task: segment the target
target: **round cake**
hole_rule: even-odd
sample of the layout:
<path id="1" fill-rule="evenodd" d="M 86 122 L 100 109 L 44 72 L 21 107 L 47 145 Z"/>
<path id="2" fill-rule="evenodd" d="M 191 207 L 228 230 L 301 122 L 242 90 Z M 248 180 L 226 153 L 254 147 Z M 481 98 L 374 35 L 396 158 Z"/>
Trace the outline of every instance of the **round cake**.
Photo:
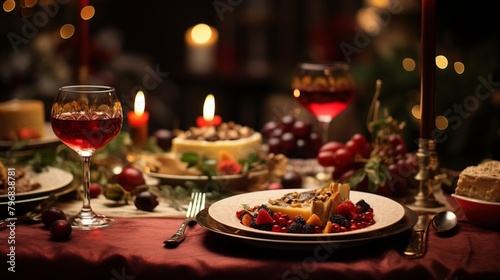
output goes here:
<path id="1" fill-rule="evenodd" d="M 236 161 L 244 159 L 248 159 L 251 155 L 259 155 L 262 144 L 262 138 L 261 134 L 248 127 L 236 124 L 232 122 L 228 122 L 217 126 L 208 126 L 200 128 L 193 127 L 186 131 L 179 133 L 172 141 L 172 145 L 171 152 L 176 155 L 182 155 L 183 153 L 192 152 L 198 154 L 203 158 L 218 159 L 224 154 L 232 156 Z"/>
<path id="2" fill-rule="evenodd" d="M 490 160 L 492 161 L 487 161 L 476 166 L 470 166 L 466 168 L 460 173 L 455 191 L 456 195 L 460 195 L 487 201 L 492 202 L 500 202 L 500 161 Z"/>
<path id="3" fill-rule="evenodd" d="M 0 140 L 18 140 L 40 138 L 44 136 L 45 117 L 44 116 L 44 105 L 42 101 L 36 100 L 19 100 L 16 99 L 0 103 Z"/>

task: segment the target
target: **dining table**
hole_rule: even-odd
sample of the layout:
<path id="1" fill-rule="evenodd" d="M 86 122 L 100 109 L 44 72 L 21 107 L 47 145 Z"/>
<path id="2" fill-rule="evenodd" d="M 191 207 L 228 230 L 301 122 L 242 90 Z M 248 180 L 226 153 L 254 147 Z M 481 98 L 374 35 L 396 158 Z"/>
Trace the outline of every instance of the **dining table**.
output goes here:
<path id="1" fill-rule="evenodd" d="M 246 239 L 236 235 L 226 234 L 207 228 L 206 222 L 190 224 L 187 228 L 185 241 L 175 247 L 165 247 L 163 242 L 177 230 L 183 219 L 183 210 L 162 214 L 161 210 L 151 214 L 137 210 L 120 212 L 120 208 L 113 209 L 115 223 L 105 228 L 94 230 L 73 230 L 68 240 L 56 241 L 52 239 L 49 230 L 40 223 L 13 223 L 0 229 L 0 279 L 171 279 L 357 279 L 500 279 L 500 230 L 496 228 L 481 227 L 471 223 L 467 220 L 456 201 L 446 192 L 443 197 L 459 218 L 458 226 L 451 234 L 439 235 L 429 227 L 426 253 L 420 258 L 409 258 L 403 254 L 411 235 L 411 227 L 396 234 L 367 239 L 351 246 L 341 246 L 337 243 L 322 242 L 320 238 L 308 246 L 295 246 L 294 241 L 258 243 L 258 238 Z M 64 198 L 55 205 L 68 212 L 81 207 L 81 201 Z"/>

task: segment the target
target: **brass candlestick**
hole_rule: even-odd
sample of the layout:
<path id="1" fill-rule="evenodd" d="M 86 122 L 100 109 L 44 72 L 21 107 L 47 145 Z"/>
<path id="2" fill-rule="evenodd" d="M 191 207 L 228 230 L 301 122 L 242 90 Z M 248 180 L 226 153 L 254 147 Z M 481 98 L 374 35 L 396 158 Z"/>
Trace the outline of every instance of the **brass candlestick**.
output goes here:
<path id="1" fill-rule="evenodd" d="M 408 205 L 412 206 L 428 208 L 435 208 L 444 206 L 434 198 L 434 185 L 435 181 L 434 174 L 438 164 L 437 155 L 435 151 L 435 141 L 433 140 L 420 138 L 418 151 L 416 155 L 417 155 L 419 170 L 415 177 L 419 184 L 418 192 L 411 203 Z"/>

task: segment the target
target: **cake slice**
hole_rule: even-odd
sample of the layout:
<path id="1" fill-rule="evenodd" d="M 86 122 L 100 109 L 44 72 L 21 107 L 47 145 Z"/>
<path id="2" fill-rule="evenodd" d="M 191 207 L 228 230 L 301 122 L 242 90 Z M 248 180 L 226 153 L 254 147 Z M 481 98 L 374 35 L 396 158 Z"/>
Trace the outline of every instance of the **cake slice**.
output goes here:
<path id="1" fill-rule="evenodd" d="M 267 206 L 272 212 L 281 212 L 292 218 L 298 215 L 302 216 L 306 221 L 312 214 L 316 214 L 321 220 L 323 227 L 334 213 L 335 214 L 336 209 L 339 204 L 349 199 L 349 195 L 350 189 L 349 185 L 333 182 L 327 187 L 301 192 L 291 192 L 286 194 L 279 199 L 269 199 Z"/>
<path id="2" fill-rule="evenodd" d="M 500 202 L 500 161 L 491 160 L 480 164 L 476 166 L 470 166 L 466 168 L 460 173 L 455 193 L 459 195 L 491 202 Z"/>

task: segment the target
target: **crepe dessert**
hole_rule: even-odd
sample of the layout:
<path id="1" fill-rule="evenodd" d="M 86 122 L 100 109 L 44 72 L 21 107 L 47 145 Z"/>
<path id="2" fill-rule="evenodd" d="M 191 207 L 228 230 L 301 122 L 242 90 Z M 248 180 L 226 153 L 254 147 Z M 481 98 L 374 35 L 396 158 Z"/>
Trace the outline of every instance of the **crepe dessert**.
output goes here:
<path id="1" fill-rule="evenodd" d="M 0 162 L 0 195 L 12 195 L 32 191 L 41 187 L 40 183 L 31 182 L 29 177 L 27 173 L 24 168 L 20 167 L 16 167 L 11 170 L 5 167 L 3 163 Z M 15 181 L 15 184 L 11 183 Z"/>
<path id="2" fill-rule="evenodd" d="M 455 193 L 459 195 L 491 202 L 500 202 L 500 161 L 490 160 L 492 161 L 487 161 L 476 166 L 470 166 L 466 168 L 460 173 Z"/>

